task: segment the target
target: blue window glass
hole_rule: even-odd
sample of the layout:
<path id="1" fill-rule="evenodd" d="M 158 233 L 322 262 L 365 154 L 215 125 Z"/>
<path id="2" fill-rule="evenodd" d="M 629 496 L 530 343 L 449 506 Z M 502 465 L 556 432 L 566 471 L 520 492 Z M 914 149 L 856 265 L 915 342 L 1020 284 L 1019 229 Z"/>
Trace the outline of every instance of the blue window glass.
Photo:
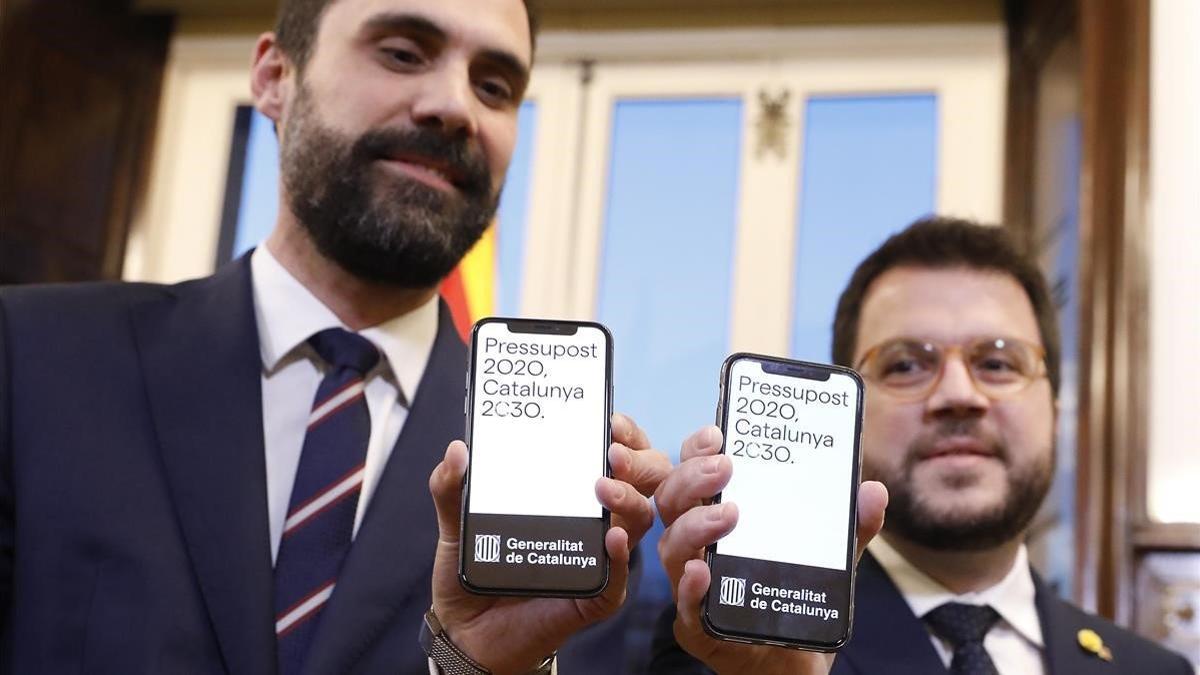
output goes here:
<path id="1" fill-rule="evenodd" d="M 597 316 L 613 330 L 618 354 L 615 370 L 617 407 L 637 416 L 658 443 L 670 448 L 691 431 L 713 418 L 718 370 L 727 350 L 731 275 L 737 209 L 742 106 L 739 100 L 710 100 L 619 101 L 615 110 Z M 664 396 L 660 386 L 667 383 L 675 395 Z"/>
<path id="2" fill-rule="evenodd" d="M 891 234 L 935 208 L 938 123 L 935 95 L 910 95 L 855 97 L 813 97 L 806 103 L 796 243 L 792 353 L 797 358 L 819 361 L 830 360 L 831 326 L 837 299 L 857 263 Z"/>
<path id="3" fill-rule="evenodd" d="M 526 101 L 519 109 L 517 142 L 507 175 L 498 211 L 496 312 L 501 315 L 513 316 L 519 314 L 523 271 L 526 232 L 535 136 L 538 116 L 536 102 Z"/>
<path id="4" fill-rule="evenodd" d="M 279 159 L 279 147 L 272 120 L 251 108 L 249 133 L 247 138 L 242 182 L 233 243 L 232 257 L 236 258 L 265 240 L 274 226 L 278 211 Z"/>

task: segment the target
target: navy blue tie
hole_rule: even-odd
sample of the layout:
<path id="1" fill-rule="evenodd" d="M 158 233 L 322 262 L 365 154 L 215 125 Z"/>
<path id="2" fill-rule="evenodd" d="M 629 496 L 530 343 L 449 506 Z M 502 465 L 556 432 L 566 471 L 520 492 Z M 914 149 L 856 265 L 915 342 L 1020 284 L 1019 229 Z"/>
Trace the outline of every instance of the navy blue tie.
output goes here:
<path id="1" fill-rule="evenodd" d="M 321 613 L 332 594 L 342 562 L 350 548 L 370 432 L 370 417 L 364 393 L 364 377 L 381 358 L 377 349 L 368 339 L 336 327 L 316 333 L 308 342 L 329 366 L 313 402 L 275 565 L 275 622 L 280 675 L 300 674 Z"/>
<path id="2" fill-rule="evenodd" d="M 982 643 L 987 633 L 1001 617 L 991 606 L 948 602 L 932 610 L 925 615 L 924 620 L 935 633 L 951 643 L 954 651 L 950 669 L 951 675 L 997 675 L 997 669 Z"/>

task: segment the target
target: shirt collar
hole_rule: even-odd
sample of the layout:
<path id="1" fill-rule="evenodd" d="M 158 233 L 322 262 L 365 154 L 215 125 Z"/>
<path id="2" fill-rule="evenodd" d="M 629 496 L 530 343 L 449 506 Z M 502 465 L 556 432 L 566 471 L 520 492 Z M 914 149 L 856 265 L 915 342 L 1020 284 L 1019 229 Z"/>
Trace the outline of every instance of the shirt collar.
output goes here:
<path id="1" fill-rule="evenodd" d="M 335 314 L 284 268 L 264 244 L 251 253 L 252 282 L 260 350 L 264 371 L 269 376 L 291 361 L 304 355 L 298 348 L 317 332 L 332 327 L 348 329 Z M 403 395 L 410 403 L 414 398 L 436 338 L 438 318 L 437 295 L 410 312 L 358 332 L 380 348 Z"/>
<path id="2" fill-rule="evenodd" d="M 956 595 L 913 565 L 906 559 L 881 536 L 876 536 L 867 547 L 895 584 L 915 615 L 921 617 L 940 605 L 951 601 L 969 604 L 992 606 L 1006 623 L 1027 640 L 1039 648 L 1045 647 L 1035 601 L 1036 590 L 1029 565 L 1026 547 L 1022 544 L 1008 574 L 998 583 L 981 591 Z"/>

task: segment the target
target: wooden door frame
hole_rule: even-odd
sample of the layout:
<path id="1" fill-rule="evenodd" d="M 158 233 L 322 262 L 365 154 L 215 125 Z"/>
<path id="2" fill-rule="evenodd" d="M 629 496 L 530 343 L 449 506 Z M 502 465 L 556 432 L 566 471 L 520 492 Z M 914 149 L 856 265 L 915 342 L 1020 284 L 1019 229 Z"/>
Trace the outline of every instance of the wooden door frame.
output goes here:
<path id="1" fill-rule="evenodd" d="M 1010 72 L 1006 149 L 1005 220 L 1030 252 L 1037 249 L 1037 228 L 1033 220 L 1037 93 L 1041 68 L 1057 46 L 1072 38 L 1079 41 L 1082 132 L 1079 227 L 1080 362 L 1077 461 L 1074 600 L 1084 607 L 1128 625 L 1133 620 L 1135 568 L 1140 556 L 1149 551 L 1200 549 L 1200 525 L 1155 523 L 1146 511 L 1150 407 L 1150 342 L 1149 159 L 1150 3 L 1143 0 L 1007 0 L 1006 15 L 1009 30 Z"/>

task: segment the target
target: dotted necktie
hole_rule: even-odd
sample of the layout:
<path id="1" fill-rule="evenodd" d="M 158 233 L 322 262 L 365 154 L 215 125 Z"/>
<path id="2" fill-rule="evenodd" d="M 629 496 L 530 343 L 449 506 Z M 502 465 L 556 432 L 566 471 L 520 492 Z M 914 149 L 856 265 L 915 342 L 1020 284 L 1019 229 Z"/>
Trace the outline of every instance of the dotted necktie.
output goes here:
<path id="1" fill-rule="evenodd" d="M 293 675 L 301 671 L 321 613 L 335 587 L 338 571 L 350 547 L 370 431 L 370 417 L 364 394 L 364 377 L 380 359 L 379 351 L 369 340 L 339 328 L 318 332 L 308 341 L 329 367 L 318 388 L 309 417 L 275 567 L 275 624 L 280 675 Z"/>
<path id="2" fill-rule="evenodd" d="M 992 607 L 950 602 L 939 606 L 926 614 L 924 620 L 936 634 L 950 642 L 954 650 L 950 670 L 951 675 L 999 675 L 996 667 L 984 647 L 983 640 L 987 633 L 1001 617 Z"/>

